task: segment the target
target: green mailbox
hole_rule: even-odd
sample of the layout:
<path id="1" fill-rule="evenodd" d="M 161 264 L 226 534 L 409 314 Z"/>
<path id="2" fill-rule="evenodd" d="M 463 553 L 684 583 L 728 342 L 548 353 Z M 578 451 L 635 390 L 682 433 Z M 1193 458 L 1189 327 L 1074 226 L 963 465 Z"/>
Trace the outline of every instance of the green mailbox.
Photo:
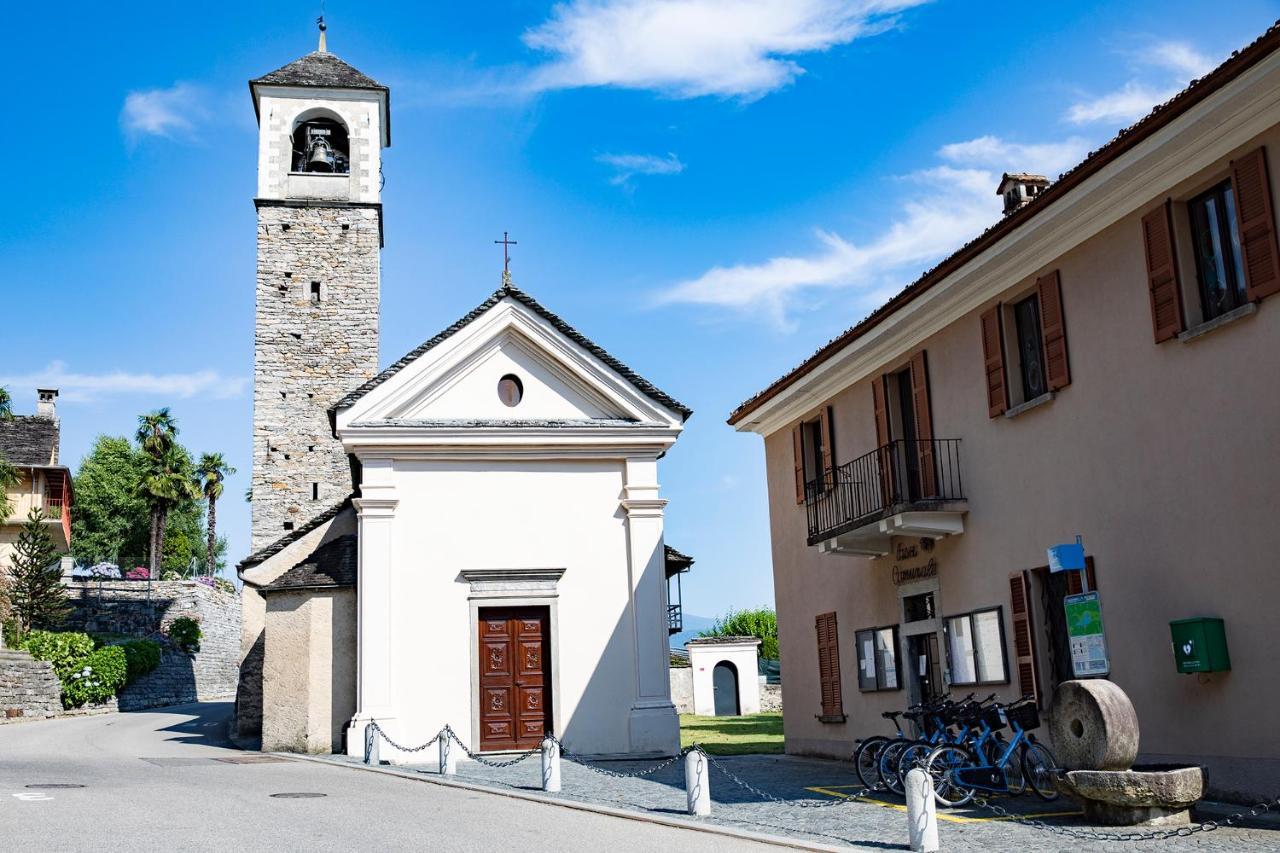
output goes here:
<path id="1" fill-rule="evenodd" d="M 1178 672 L 1187 674 L 1196 673 L 1223 672 L 1231 669 L 1225 633 L 1225 624 L 1221 618 L 1204 617 L 1173 620 L 1170 624 L 1174 656 Z"/>

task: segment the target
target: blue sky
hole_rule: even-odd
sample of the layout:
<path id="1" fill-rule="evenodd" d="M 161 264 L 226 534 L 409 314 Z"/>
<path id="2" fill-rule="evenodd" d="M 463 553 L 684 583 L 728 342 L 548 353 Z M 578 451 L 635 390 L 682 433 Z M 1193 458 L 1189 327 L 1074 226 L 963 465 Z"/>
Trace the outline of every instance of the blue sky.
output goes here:
<path id="1" fill-rule="evenodd" d="M 1058 173 L 1280 18 L 1278 2 L 1077 2 L 1056 4 L 822 0 L 626 0 L 441 4 L 328 1 L 329 49 L 392 89 L 393 146 L 385 155 L 382 363 L 397 358 L 484 299 L 500 280 L 502 230 L 512 231 L 516 282 L 696 412 L 664 467 L 668 540 L 699 560 L 684 586 L 686 610 L 701 614 L 773 602 L 761 442 L 723 424 L 729 411 L 1000 215 L 995 183 L 1004 169 Z M 170 404 L 193 451 L 220 449 L 239 469 L 218 516 L 236 561 L 248 551 L 248 505 L 241 501 L 250 467 L 256 129 L 246 81 L 314 49 L 317 3 L 138 4 L 10 8 L 2 70 L 12 90 L 6 181 L 13 211 L 0 235 L 4 346 L 0 374 L 23 412 L 32 410 L 37 383 L 62 387 L 63 456 L 74 467 L 98 434 L 131 434 L 139 412 Z"/>

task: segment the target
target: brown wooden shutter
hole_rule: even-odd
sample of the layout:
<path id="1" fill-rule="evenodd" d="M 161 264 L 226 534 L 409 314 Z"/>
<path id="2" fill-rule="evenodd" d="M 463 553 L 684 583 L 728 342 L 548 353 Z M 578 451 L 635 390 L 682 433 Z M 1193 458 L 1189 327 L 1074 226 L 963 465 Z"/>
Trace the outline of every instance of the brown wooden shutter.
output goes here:
<path id="1" fill-rule="evenodd" d="M 1167 200 L 1163 206 L 1148 213 L 1141 221 L 1142 227 L 1155 341 L 1159 343 L 1176 337 L 1184 328 L 1183 306 L 1173 238 L 1171 204 Z"/>
<path id="2" fill-rule="evenodd" d="M 878 471 L 881 490 L 881 506 L 890 506 L 893 502 L 893 487 L 894 479 L 893 454 L 890 445 L 890 427 L 888 417 L 888 393 L 886 377 L 881 376 L 874 379 L 872 385 L 877 447 Z"/>
<path id="3" fill-rule="evenodd" d="M 1059 272 L 1055 270 L 1039 279 L 1036 283 L 1039 299 L 1047 385 L 1050 391 L 1056 391 L 1070 384 L 1070 376 Z"/>
<path id="4" fill-rule="evenodd" d="M 912 402 L 916 425 L 917 443 L 914 449 L 919 465 L 921 498 L 935 497 L 938 492 L 932 425 L 926 352 L 922 350 L 912 357 L 910 363 L 910 372 L 912 391 Z"/>
<path id="5" fill-rule="evenodd" d="M 1248 299 L 1252 301 L 1280 292 L 1280 253 L 1278 249 L 1269 178 L 1264 148 L 1261 147 L 1231 162 L 1231 179 L 1235 196 Z"/>
<path id="6" fill-rule="evenodd" d="M 1082 581 L 1082 572 L 1078 571 L 1069 571 L 1067 581 L 1067 595 L 1074 595 L 1084 592 Z M 1092 592 L 1097 591 L 1096 578 L 1093 557 L 1087 556 L 1084 574 L 1087 574 L 1089 590 Z"/>
<path id="7" fill-rule="evenodd" d="M 834 721 L 843 717 L 842 690 L 840 674 L 838 632 L 835 612 L 817 615 L 816 625 L 821 696 L 821 718 L 825 721 Z"/>
<path id="8" fill-rule="evenodd" d="M 803 437 L 802 432 L 803 424 L 797 424 L 793 429 L 793 446 L 795 473 L 796 504 L 801 504 L 805 502 L 805 482 Z"/>
<path id="9" fill-rule="evenodd" d="M 1002 324 L 1002 306 L 999 304 L 981 315 L 980 319 L 989 411 L 989 416 L 993 418 L 1002 414 L 1008 409 L 1008 403 L 1005 373 L 1005 359 Z"/>
<path id="10" fill-rule="evenodd" d="M 831 489 L 834 484 L 834 446 L 833 411 L 831 406 L 826 406 L 821 410 L 820 419 L 820 427 L 822 446 L 822 457 L 823 477 L 826 489 Z"/>
<path id="11" fill-rule="evenodd" d="M 1023 695 L 1035 696 L 1037 704 L 1041 700 L 1035 661 L 1035 645 L 1030 612 L 1030 585 L 1027 573 L 1019 572 L 1010 576 L 1011 614 L 1013 630 L 1015 668 L 1017 672 L 1019 687 Z"/>

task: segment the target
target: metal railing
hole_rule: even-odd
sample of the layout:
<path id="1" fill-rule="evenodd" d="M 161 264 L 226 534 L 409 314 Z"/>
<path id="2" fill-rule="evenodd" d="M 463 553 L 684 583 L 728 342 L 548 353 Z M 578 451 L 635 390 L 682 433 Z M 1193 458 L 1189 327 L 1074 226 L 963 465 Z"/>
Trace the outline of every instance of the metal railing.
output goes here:
<path id="1" fill-rule="evenodd" d="M 683 629 L 682 604 L 669 604 L 667 608 L 669 634 L 680 633 Z"/>
<path id="2" fill-rule="evenodd" d="M 895 440 L 847 463 L 835 467 L 820 478 L 808 482 L 805 487 L 808 533 L 810 544 L 871 522 L 889 513 L 913 506 L 964 500 L 959 459 L 960 439 L 931 439 L 927 440 Z"/>

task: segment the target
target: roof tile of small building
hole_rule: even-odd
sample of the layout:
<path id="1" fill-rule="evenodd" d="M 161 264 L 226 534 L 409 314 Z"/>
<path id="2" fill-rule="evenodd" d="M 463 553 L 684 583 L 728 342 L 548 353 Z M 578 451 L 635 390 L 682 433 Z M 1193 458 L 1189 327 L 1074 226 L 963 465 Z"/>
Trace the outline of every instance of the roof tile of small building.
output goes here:
<path id="1" fill-rule="evenodd" d="M 305 560 L 287 571 L 272 582 L 261 588 L 265 592 L 354 586 L 356 582 L 358 559 L 358 540 L 356 534 L 347 534 L 322 544 Z"/>
<path id="2" fill-rule="evenodd" d="M 16 416 L 9 420 L 0 420 L 0 456 L 11 464 L 21 466 L 45 466 L 57 464 L 57 454 L 59 443 L 59 425 L 55 419 L 41 416 Z"/>

